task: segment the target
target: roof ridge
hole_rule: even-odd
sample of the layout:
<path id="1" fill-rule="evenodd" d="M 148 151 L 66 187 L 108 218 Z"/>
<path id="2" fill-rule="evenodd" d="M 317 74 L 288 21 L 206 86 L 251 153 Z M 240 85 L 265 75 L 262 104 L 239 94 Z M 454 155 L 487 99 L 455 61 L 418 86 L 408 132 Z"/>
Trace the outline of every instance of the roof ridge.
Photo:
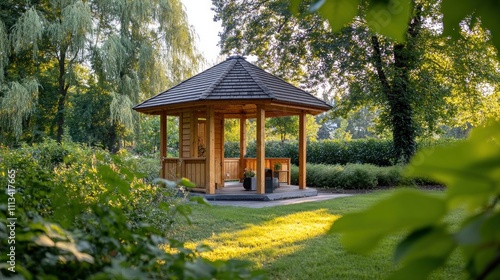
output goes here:
<path id="1" fill-rule="evenodd" d="M 276 99 L 274 95 L 270 89 L 266 86 L 262 80 L 255 75 L 255 72 L 253 72 L 253 69 L 248 68 L 244 63 L 240 63 L 240 64 L 247 72 L 254 81 L 263 91 L 266 94 L 272 99 Z M 247 62 L 247 61 L 243 59 L 243 61 L 247 63 L 251 66 L 253 65 Z M 241 59 L 237 59 L 238 62 Z"/>
<path id="2" fill-rule="evenodd" d="M 208 87 L 205 90 L 199 97 L 198 100 L 201 100 L 206 99 L 206 98 L 216 87 L 224 78 L 230 71 L 234 66 L 235 65 L 237 60 L 235 59 L 230 59 L 232 60 L 227 60 L 225 61 L 229 64 L 226 69 L 224 69 L 220 75 L 217 80 L 216 80 Z"/>

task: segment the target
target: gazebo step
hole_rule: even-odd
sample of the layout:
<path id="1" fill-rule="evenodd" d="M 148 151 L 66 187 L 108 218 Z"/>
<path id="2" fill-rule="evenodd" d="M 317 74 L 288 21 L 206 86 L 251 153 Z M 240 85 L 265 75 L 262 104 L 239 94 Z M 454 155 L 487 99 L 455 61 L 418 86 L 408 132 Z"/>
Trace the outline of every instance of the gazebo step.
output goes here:
<path id="1" fill-rule="evenodd" d="M 190 188 L 189 190 L 190 192 L 201 193 L 206 193 L 206 189 L 204 188 Z"/>

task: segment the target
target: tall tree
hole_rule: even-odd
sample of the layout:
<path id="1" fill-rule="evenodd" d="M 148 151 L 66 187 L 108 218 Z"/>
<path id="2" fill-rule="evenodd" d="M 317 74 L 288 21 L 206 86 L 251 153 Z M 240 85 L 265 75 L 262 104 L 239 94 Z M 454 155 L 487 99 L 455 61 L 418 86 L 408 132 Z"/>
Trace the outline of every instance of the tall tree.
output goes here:
<path id="1" fill-rule="evenodd" d="M 258 1 L 212 0 L 217 14 L 216 19 L 221 20 L 224 29 L 221 35 L 221 44 L 225 53 L 237 52 L 247 55 L 256 55 L 260 65 L 289 80 L 294 80 L 312 88 L 320 88 L 327 84 L 330 90 L 325 92 L 326 97 L 334 102 L 333 117 L 345 116 L 350 112 L 359 110 L 367 106 L 376 107 L 380 111 L 379 122 L 391 129 L 395 146 L 396 156 L 406 162 L 415 152 L 415 136 L 432 133 L 444 120 L 448 121 L 460 113 L 457 103 L 449 102 L 453 95 L 463 100 L 469 94 L 460 90 L 453 82 L 457 79 L 466 80 L 470 73 L 449 65 L 434 67 L 448 61 L 453 65 L 458 58 L 446 47 L 450 40 L 441 36 L 442 31 L 439 27 L 442 21 L 438 0 L 394 1 L 315 1 L 314 9 L 319 9 L 319 13 L 329 19 L 328 23 L 320 15 L 310 13 L 311 1 L 290 1 L 282 0 Z M 494 58 L 489 64 L 494 71 L 487 75 L 478 66 L 471 70 L 480 82 L 497 86 L 498 69 Z M 469 57 L 480 56 L 481 52 L 470 49 Z M 293 6 L 295 14 L 289 10 L 289 2 L 297 4 Z M 479 42 L 464 40 L 470 47 Z M 482 43 L 488 44 L 486 36 Z M 475 101 L 481 96 L 473 95 Z"/>
<path id="2" fill-rule="evenodd" d="M 79 92 L 78 87 L 95 86 L 113 97 L 108 109 L 110 119 L 113 123 L 111 129 L 116 129 L 123 125 L 130 131 L 135 123 L 140 123 L 131 110 L 132 105 L 145 97 L 150 97 L 195 71 L 201 58 L 194 47 L 194 35 L 187 22 L 187 18 L 180 0 L 147 0 L 143 1 L 115 0 L 64 0 L 60 1 L 46 0 L 25 2 L 23 5 L 1 6 L 0 21 L 0 37 L 9 39 L 0 43 L 0 71 L 7 69 L 1 92 L 2 104 L 11 97 L 7 92 L 9 83 L 22 81 L 18 68 L 18 58 L 31 51 L 31 63 L 36 69 L 31 73 L 34 78 L 42 77 L 47 68 L 41 67 L 46 64 L 55 64 L 57 71 L 50 76 L 57 85 L 57 91 L 47 93 L 42 86 L 39 90 L 46 95 L 54 96 L 57 101 L 55 114 L 52 121 L 56 129 L 55 138 L 60 141 L 64 131 L 69 94 Z M 78 67 L 86 67 L 89 74 L 83 78 L 79 77 Z M 8 119 L 4 106 L 0 118 Z M 5 60 L 3 48 L 12 55 Z M 8 12 L 12 10 L 19 17 L 15 18 Z M 10 23 L 12 28 L 3 28 Z"/>

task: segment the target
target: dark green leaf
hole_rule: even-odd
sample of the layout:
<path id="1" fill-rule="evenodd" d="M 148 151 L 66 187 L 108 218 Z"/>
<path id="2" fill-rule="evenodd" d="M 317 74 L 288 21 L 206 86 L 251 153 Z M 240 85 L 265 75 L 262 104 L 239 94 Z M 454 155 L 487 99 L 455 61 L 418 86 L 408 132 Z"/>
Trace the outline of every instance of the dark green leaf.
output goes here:
<path id="1" fill-rule="evenodd" d="M 486 128 L 477 128 L 472 131 L 468 140 L 452 146 L 423 150 L 416 154 L 410 163 L 406 171 L 406 175 L 415 176 L 427 177 L 445 184 L 448 188 L 448 195 L 453 207 L 460 203 L 466 203 L 472 208 L 479 207 L 487 203 L 494 194 L 500 195 L 500 123 L 496 123 Z"/>
<path id="2" fill-rule="evenodd" d="M 386 235 L 404 229 L 412 230 L 433 225 L 443 217 L 446 212 L 446 205 L 443 199 L 414 190 L 403 190 L 397 192 L 388 198 L 379 202 L 362 212 L 348 214 L 343 217 L 334 223 L 330 231 L 332 233 L 343 233 L 342 242 L 347 249 L 357 252 L 364 253 L 374 248 L 380 240 Z"/>
<path id="3" fill-rule="evenodd" d="M 486 219 L 485 213 L 482 213 L 468 220 L 456 234 L 455 238 L 460 245 L 476 245 L 481 242 L 481 238 L 480 229 Z"/>
<path id="4" fill-rule="evenodd" d="M 395 252 L 395 260 L 403 264 L 407 264 L 420 259 L 437 258 L 445 260 L 456 246 L 456 245 L 450 234 L 442 227 L 426 227 L 426 228 L 414 231 L 409 235 L 400 243 L 398 245 Z"/>
<path id="5" fill-rule="evenodd" d="M 392 0 L 388 1 L 371 1 L 367 11 L 366 20 L 371 29 L 378 33 L 401 42 L 405 41 L 405 36 L 410 18 L 412 6 L 410 0 Z"/>
<path id="6" fill-rule="evenodd" d="M 444 264 L 445 259 L 438 257 L 433 258 L 424 258 L 413 261 L 409 263 L 405 266 L 394 273 L 387 279 L 394 280 L 398 280 L 402 279 L 409 280 L 417 280 L 426 279 L 429 274 L 434 270 L 438 268 Z"/>
<path id="7" fill-rule="evenodd" d="M 441 5 L 441 9 L 443 14 L 444 35 L 450 35 L 457 38 L 459 35 L 459 23 L 462 21 L 476 9 L 478 1 L 465 1 L 447 0 L 443 0 Z"/>
<path id="8" fill-rule="evenodd" d="M 299 8 L 301 4 L 302 0 L 290 0 L 290 7 L 289 5 L 290 11 L 294 14 L 298 14 L 299 12 Z"/>
<path id="9" fill-rule="evenodd" d="M 358 1 L 346 0 L 327 0 L 318 10 L 321 15 L 328 20 L 333 31 L 336 32 L 340 30 L 343 27 L 350 23 L 357 14 L 358 8 Z M 319 4 L 322 2 L 318 2 L 318 6 Z"/>

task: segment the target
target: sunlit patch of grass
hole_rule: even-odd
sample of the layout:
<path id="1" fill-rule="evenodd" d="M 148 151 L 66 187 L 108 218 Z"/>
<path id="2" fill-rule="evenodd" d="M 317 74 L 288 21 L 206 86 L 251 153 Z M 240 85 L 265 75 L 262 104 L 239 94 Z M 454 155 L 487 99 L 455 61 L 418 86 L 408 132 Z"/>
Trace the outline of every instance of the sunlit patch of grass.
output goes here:
<path id="1" fill-rule="evenodd" d="M 393 190 L 388 190 L 323 201 L 255 209 L 227 206 L 214 206 L 209 208 L 199 205 L 193 205 L 192 224 L 179 220 L 167 236 L 187 243 L 191 249 L 202 243 L 209 245 L 214 251 L 202 253 L 202 255 L 212 260 L 225 260 L 231 258 L 243 259 L 253 261 L 256 267 L 265 269 L 270 279 L 384 279 L 397 269 L 397 265 L 393 260 L 393 250 L 404 235 L 396 234 L 382 241 L 373 252 L 367 255 L 357 255 L 345 251 L 339 240 L 339 234 L 325 234 L 337 218 L 347 213 L 361 210 L 390 195 Z M 460 269 L 463 261 L 458 251 L 444 269 L 433 274 L 431 279 L 464 279 Z M 461 213 L 456 213 L 457 215 L 449 217 L 448 222 L 456 224 Z M 438 195 L 442 192 L 429 192 Z"/>
<path id="2" fill-rule="evenodd" d="M 225 260 L 233 258 L 246 259 L 253 261 L 259 265 L 263 264 L 263 255 L 268 262 L 277 257 L 290 254 L 302 248 L 302 242 L 326 233 L 336 219 L 341 217 L 338 215 L 333 215 L 327 212 L 326 209 L 320 209 L 313 211 L 305 211 L 282 216 L 257 225 L 250 225 L 246 228 L 238 231 L 231 232 L 231 231 L 214 234 L 210 238 L 200 241 L 214 249 L 213 251 L 202 253 L 202 256 L 212 260 Z M 200 243 L 196 242 L 187 242 L 185 247 L 194 248 Z"/>

